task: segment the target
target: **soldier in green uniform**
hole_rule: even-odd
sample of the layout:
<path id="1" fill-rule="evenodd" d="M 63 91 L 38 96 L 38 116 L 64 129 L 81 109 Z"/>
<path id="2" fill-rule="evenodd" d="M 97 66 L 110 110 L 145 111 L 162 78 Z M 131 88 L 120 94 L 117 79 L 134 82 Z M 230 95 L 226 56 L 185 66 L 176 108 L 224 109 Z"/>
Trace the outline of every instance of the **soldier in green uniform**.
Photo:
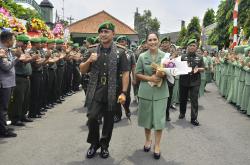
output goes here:
<path id="1" fill-rule="evenodd" d="M 49 106 L 50 108 L 54 107 L 55 103 L 57 99 L 57 92 L 56 88 L 57 82 L 57 64 L 56 64 L 59 60 L 57 51 L 56 50 L 56 43 L 54 39 L 50 39 L 49 41 L 48 39 L 48 50 L 47 52 L 49 55 L 50 56 L 48 62 L 49 68 L 48 66 L 49 76 L 49 81 L 48 85 L 49 93 L 48 98 Z"/>
<path id="2" fill-rule="evenodd" d="M 131 76 L 129 76 L 129 85 L 128 87 L 126 101 L 124 105 L 123 106 L 125 110 L 126 115 L 129 119 L 131 115 L 130 109 L 129 107 L 130 107 L 131 98 L 130 94 L 131 88 L 131 82 L 134 86 L 136 84 L 135 71 L 135 67 L 136 65 L 134 53 L 129 49 L 128 48 L 128 41 L 129 39 L 125 36 L 119 36 L 116 41 L 118 44 L 124 47 L 125 50 L 126 48 L 126 53 L 125 51 L 128 60 L 129 74 L 132 75 L 132 79 L 131 81 Z M 114 117 L 114 122 L 118 122 L 120 121 L 122 116 L 122 112 L 120 104 L 118 104 L 116 113 Z M 121 82 L 122 80 L 120 78 L 120 89 L 122 86 Z M 122 90 L 121 88 L 120 90 Z"/>
<path id="3" fill-rule="evenodd" d="M 32 118 L 41 118 L 42 113 L 40 111 L 40 106 L 41 94 L 40 92 L 41 84 L 43 77 L 43 65 L 44 59 L 41 55 L 40 51 L 39 51 L 41 48 L 41 39 L 39 38 L 32 38 L 30 41 L 32 46 L 31 50 L 29 52 L 31 56 L 38 56 L 38 59 L 32 62 L 31 64 L 32 68 L 31 83 L 31 95 L 30 106 L 29 117 Z"/>
<path id="4" fill-rule="evenodd" d="M 73 91 L 75 92 L 80 90 L 79 87 L 81 79 L 80 70 L 79 72 L 79 67 L 81 60 L 82 55 L 79 48 L 80 48 L 78 43 L 75 43 L 73 46 L 73 50 L 75 53 L 73 57 L 73 72 L 72 87 Z"/>
<path id="5" fill-rule="evenodd" d="M 190 39 L 187 44 L 188 46 L 187 50 L 187 54 L 181 56 L 182 61 L 187 61 L 190 67 L 192 67 L 192 72 L 187 75 L 181 75 L 180 78 L 180 112 L 179 119 L 183 119 L 185 116 L 187 103 L 188 95 L 190 92 L 191 108 L 191 122 L 194 126 L 198 126 L 199 124 L 198 119 L 197 121 L 198 113 L 198 98 L 200 85 L 201 81 L 201 77 L 200 72 L 204 72 L 204 63 L 202 57 L 197 55 L 196 52 L 198 45 L 197 46 L 197 41 L 194 39 Z"/>
<path id="6" fill-rule="evenodd" d="M 100 25 L 98 31 L 100 40 L 100 44 L 95 45 L 90 48 L 88 53 L 85 58 L 85 62 L 81 63 L 80 67 L 81 73 L 86 74 L 84 73 L 90 72 L 90 81 L 87 92 L 86 97 L 88 124 L 89 132 L 87 140 L 91 145 L 87 152 L 87 158 L 93 158 L 95 155 L 97 150 L 101 147 L 101 152 L 100 154 L 103 159 L 109 157 L 109 150 L 108 152 L 109 143 L 111 139 L 114 122 L 114 112 L 116 104 L 118 99 L 123 104 L 125 103 L 126 99 L 127 90 L 129 81 L 129 73 L 128 64 L 125 52 L 126 50 L 121 47 L 113 42 L 115 26 L 110 22 L 105 22 Z M 101 113 L 104 119 L 101 139 L 100 136 L 98 118 Z M 117 85 L 121 71 L 123 75 L 122 78 L 122 92 L 118 94 L 118 83 Z"/>
<path id="7" fill-rule="evenodd" d="M 62 89 L 63 81 L 65 80 L 63 80 L 65 68 L 65 61 L 64 59 L 66 55 L 63 49 L 64 40 L 60 39 L 59 39 L 57 40 L 56 41 L 56 50 L 58 54 L 59 58 L 58 62 L 56 63 L 57 65 L 57 70 L 56 75 L 57 79 L 56 86 L 56 94 L 57 92 L 56 101 L 58 103 L 63 103 L 61 102 L 65 100 L 62 97 Z"/>
<path id="8" fill-rule="evenodd" d="M 30 55 L 25 55 L 25 59 L 22 59 L 24 60 L 18 62 L 15 66 L 16 80 L 16 85 L 13 91 L 13 97 L 12 97 L 9 109 L 9 113 L 8 115 L 12 125 L 19 126 L 24 126 L 24 123 L 21 122 L 32 122 L 32 120 L 27 118 L 26 115 L 29 109 L 30 93 L 30 77 L 32 73 L 32 70 L 30 62 L 36 60 L 38 56 L 33 56 L 32 59 Z M 21 47 L 23 55 L 27 52 L 27 45 L 29 41 L 29 37 L 26 35 L 18 35 L 16 38 L 17 43 L 16 45 L 17 47 Z"/>

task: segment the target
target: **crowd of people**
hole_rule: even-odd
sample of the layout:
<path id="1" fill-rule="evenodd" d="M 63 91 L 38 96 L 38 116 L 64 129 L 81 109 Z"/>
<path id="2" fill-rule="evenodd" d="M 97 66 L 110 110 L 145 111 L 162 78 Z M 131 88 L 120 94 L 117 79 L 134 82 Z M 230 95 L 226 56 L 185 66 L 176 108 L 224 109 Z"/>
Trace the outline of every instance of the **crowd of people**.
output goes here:
<path id="1" fill-rule="evenodd" d="M 13 137 L 17 136 L 12 129 L 6 125 L 6 115 L 13 126 L 25 126 L 25 122 L 32 122 L 34 118 L 41 118 L 47 110 L 64 101 L 66 96 L 70 96 L 82 88 L 86 94 L 85 107 L 87 108 L 88 126 L 89 131 L 87 141 L 91 145 L 87 152 L 87 158 L 93 158 L 97 150 L 101 147 L 101 158 L 109 158 L 109 145 L 112 135 L 114 123 L 121 121 L 123 108 L 127 119 L 131 117 L 130 105 L 132 101 L 138 104 L 138 125 L 145 129 L 145 141 L 143 150 L 149 153 L 152 143 L 151 131 L 155 130 L 154 152 L 153 157 L 160 160 L 160 144 L 165 122 L 171 121 L 169 108 L 176 109 L 176 104 L 179 104 L 180 110 L 179 119 L 185 118 L 187 105 L 189 99 L 191 104 L 191 124 L 199 127 L 198 114 L 198 98 L 203 96 L 206 91 L 206 85 L 214 80 L 221 94 L 229 102 L 235 105 L 241 112 L 250 115 L 250 95 L 249 91 L 250 85 L 250 48 L 240 47 L 230 52 L 222 51 L 212 55 L 206 50 L 199 49 L 197 41 L 193 39 L 189 40 L 185 48 L 179 48 L 172 44 L 170 38 L 160 39 L 157 33 L 148 33 L 146 38 L 140 42 L 139 46 L 134 47 L 126 36 L 119 36 L 115 38 L 115 25 L 107 21 L 100 25 L 98 29 L 99 36 L 95 38 L 87 38 L 81 47 L 77 43 L 69 42 L 59 39 L 51 39 L 35 37 L 31 38 L 23 34 L 16 36 L 8 31 L 1 32 L 0 39 L 0 136 L 5 137 Z M 167 53 L 172 61 L 180 56 L 182 61 L 186 61 L 192 71 L 185 75 L 174 76 L 174 81 L 169 82 L 167 73 L 159 69 L 152 67 L 152 63 L 159 65 Z M 101 136 L 99 130 L 99 124 L 103 124 Z M 130 96 L 133 87 L 134 101 Z"/>

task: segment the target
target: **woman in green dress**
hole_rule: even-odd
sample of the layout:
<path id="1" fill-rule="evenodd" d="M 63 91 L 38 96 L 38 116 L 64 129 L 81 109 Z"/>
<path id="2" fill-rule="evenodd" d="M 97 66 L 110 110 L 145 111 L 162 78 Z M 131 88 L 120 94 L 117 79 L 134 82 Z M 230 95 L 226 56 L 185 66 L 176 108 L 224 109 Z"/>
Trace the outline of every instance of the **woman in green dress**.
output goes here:
<path id="1" fill-rule="evenodd" d="M 234 103 L 234 96 L 235 80 L 235 56 L 232 52 L 229 60 L 229 72 L 230 76 L 228 82 L 231 85 L 227 86 L 229 87 L 228 90 L 228 94 L 227 101 L 230 103 Z"/>
<path id="2" fill-rule="evenodd" d="M 151 138 L 151 129 L 155 129 L 155 137 L 154 156 L 155 160 L 160 158 L 160 143 L 162 135 L 162 131 L 165 127 L 166 112 L 167 102 L 168 96 L 169 98 L 168 86 L 166 82 L 166 76 L 164 72 L 154 70 L 151 65 L 153 63 L 160 65 L 162 59 L 166 54 L 159 49 L 159 36 L 155 33 L 149 33 L 147 36 L 147 43 L 149 50 L 141 54 L 137 62 L 136 71 L 136 76 L 139 81 L 140 79 L 140 84 L 138 94 L 139 101 L 138 108 L 138 125 L 145 129 L 145 134 L 146 140 L 144 146 L 144 151 L 149 153 L 151 146 L 152 141 Z M 153 85 L 157 83 L 159 85 Z"/>

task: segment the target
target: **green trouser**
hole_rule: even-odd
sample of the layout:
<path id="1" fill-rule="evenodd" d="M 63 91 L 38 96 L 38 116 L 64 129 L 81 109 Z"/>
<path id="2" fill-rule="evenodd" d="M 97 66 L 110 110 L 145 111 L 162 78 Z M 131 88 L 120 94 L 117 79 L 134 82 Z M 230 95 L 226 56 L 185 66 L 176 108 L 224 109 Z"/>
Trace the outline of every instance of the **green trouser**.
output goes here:
<path id="1" fill-rule="evenodd" d="M 30 93 L 30 80 L 28 76 L 24 77 L 26 76 L 20 77 L 21 76 L 16 76 L 16 85 L 13 91 L 13 96 L 10 103 L 9 111 L 8 116 L 9 114 L 9 119 L 13 122 L 19 121 L 23 119 L 24 119 L 29 107 Z"/>

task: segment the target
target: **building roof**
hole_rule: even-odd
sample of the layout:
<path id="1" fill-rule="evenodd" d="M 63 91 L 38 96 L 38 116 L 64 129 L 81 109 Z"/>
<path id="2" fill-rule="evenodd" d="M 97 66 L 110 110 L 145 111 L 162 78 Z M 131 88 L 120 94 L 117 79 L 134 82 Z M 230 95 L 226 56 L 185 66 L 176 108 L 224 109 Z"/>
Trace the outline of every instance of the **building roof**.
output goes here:
<path id="1" fill-rule="evenodd" d="M 41 7 L 45 7 L 54 8 L 53 4 L 48 0 L 43 0 L 40 4 L 39 6 Z"/>
<path id="2" fill-rule="evenodd" d="M 115 23 L 115 30 L 116 34 L 121 35 L 121 34 L 126 35 L 137 35 L 137 32 L 127 25 L 121 21 L 111 15 L 105 11 L 102 11 L 98 13 L 83 19 L 76 22 L 68 26 L 70 32 L 73 33 L 96 34 L 94 33 L 97 33 L 99 25 L 105 21 L 111 21 L 114 25 Z"/>

